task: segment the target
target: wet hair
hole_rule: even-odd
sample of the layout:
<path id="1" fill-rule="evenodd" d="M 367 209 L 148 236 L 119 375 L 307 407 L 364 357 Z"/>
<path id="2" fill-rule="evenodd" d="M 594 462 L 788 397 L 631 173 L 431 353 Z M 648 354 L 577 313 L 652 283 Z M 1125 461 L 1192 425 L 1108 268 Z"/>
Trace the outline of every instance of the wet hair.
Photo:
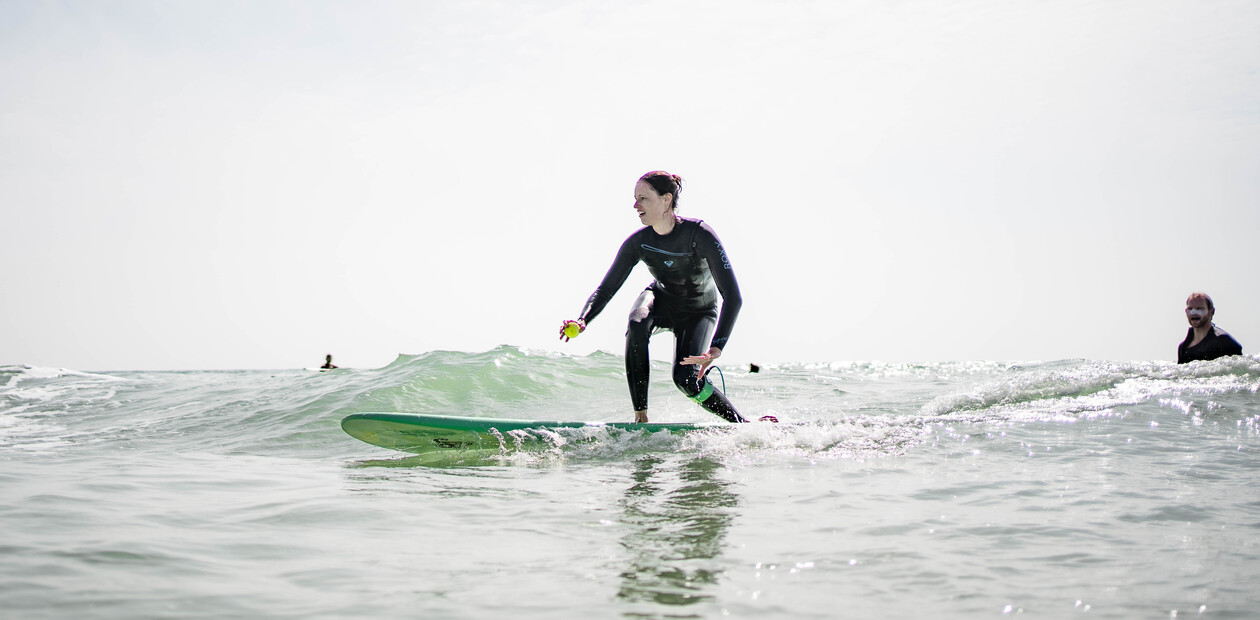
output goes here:
<path id="1" fill-rule="evenodd" d="M 673 196 L 670 207 L 674 210 L 677 210 L 678 203 L 683 181 L 682 177 L 662 170 L 658 170 L 648 172 L 641 176 L 639 180 L 648 183 L 659 195 L 670 194 Z"/>
<path id="2" fill-rule="evenodd" d="M 1189 295 L 1187 302 L 1196 299 L 1201 299 L 1205 301 L 1208 308 L 1209 312 L 1214 312 L 1214 305 L 1212 299 L 1206 293 L 1198 292 L 1194 292 Z"/>

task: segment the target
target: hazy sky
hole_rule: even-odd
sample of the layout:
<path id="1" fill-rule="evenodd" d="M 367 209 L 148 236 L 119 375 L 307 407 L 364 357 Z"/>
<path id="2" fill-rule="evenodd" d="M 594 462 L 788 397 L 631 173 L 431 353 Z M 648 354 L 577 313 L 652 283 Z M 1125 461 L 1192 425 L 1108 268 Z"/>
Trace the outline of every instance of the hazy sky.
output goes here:
<path id="1" fill-rule="evenodd" d="M 650 278 L 642 266 L 586 333 L 567 345 L 556 340 L 560 320 L 575 316 L 638 221 L 631 207 L 633 183 L 645 170 L 666 169 L 686 177 L 680 214 L 706 219 L 721 235 L 744 293 L 744 307 L 724 361 L 1172 359 L 1185 330 L 1183 300 L 1193 290 L 1209 291 L 1219 305 L 1216 320 L 1251 352 L 1260 351 L 1260 292 L 1255 245 L 1260 228 L 1260 3 L 1211 1 L 723 1 L 69 2 L 6 0 L 0 11 L 0 362 L 90 370 L 316 367 L 328 352 L 343 366 L 379 367 L 401 354 L 443 349 L 479 351 L 506 344 L 584 354 L 599 349 L 620 353 L 629 303 Z M 673 347 L 664 334 L 654 340 L 657 359 Z"/>

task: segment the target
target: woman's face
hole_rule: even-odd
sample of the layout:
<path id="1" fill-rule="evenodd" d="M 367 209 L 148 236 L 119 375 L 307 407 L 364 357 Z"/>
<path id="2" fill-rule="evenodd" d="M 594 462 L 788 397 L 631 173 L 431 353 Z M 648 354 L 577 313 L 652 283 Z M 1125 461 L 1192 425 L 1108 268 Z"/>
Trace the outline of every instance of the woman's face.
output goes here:
<path id="1" fill-rule="evenodd" d="M 671 207 L 672 203 L 672 194 L 659 195 L 652 186 L 645 181 L 638 181 L 635 186 L 635 197 L 634 208 L 638 212 L 641 223 L 647 226 L 654 226 L 674 217 Z"/>

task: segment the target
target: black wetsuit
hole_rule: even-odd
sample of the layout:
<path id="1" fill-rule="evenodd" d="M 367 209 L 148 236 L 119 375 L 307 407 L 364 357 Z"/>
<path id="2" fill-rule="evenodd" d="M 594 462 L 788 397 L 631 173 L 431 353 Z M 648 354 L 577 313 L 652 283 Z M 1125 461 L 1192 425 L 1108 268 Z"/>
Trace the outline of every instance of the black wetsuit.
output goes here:
<path id="1" fill-rule="evenodd" d="M 721 243 L 712 228 L 698 219 L 679 218 L 670 234 L 660 235 L 651 227 L 644 227 L 627 238 L 600 284 L 588 300 L 579 317 L 587 324 L 598 315 L 623 284 L 637 263 L 646 264 L 654 280 L 636 300 L 630 315 L 626 344 L 626 370 L 633 406 L 636 411 L 647 410 L 649 366 L 648 340 L 655 332 L 673 330 L 676 340 L 673 380 L 680 390 L 710 411 L 732 422 L 746 422 L 721 392 L 699 374 L 699 365 L 680 365 L 682 358 L 706 354 L 710 346 L 725 348 L 742 304 L 739 287 Z M 719 292 L 723 301 L 720 316 L 717 309 Z"/>
<path id="2" fill-rule="evenodd" d="M 1194 336 L 1194 327 L 1189 328 L 1186 338 L 1178 347 L 1178 364 L 1201 360 L 1203 361 L 1212 360 L 1226 356 L 1242 354 L 1242 347 L 1235 339 L 1222 329 L 1213 324 L 1204 339 L 1196 345 L 1190 346 Z"/>

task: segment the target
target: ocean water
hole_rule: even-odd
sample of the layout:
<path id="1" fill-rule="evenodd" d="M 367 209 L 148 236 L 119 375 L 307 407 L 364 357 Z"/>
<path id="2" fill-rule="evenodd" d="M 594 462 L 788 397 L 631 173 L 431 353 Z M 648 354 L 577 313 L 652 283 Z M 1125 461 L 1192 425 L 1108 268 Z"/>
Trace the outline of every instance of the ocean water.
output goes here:
<path id="1" fill-rule="evenodd" d="M 630 418 L 620 355 L 575 357 L 503 347 L 481 353 L 436 352 L 400 358 L 381 369 L 184 372 L 89 372 L 21 366 L 0 367 L 0 618 L 725 618 L 1089 617 L 1108 618 L 1260 618 L 1260 360 L 1247 356 L 1183 366 L 1160 362 L 766 364 L 755 375 L 745 366 L 724 368 L 726 391 L 747 415 L 776 414 L 785 424 L 750 424 L 723 433 L 558 435 L 544 449 L 513 451 L 481 461 L 436 467 L 357 441 L 340 431 L 340 418 L 358 411 L 403 411 L 495 417 L 616 421 Z M 653 421 L 706 421 L 709 417 L 670 386 L 666 366 L 658 362 L 652 385 Z"/>

